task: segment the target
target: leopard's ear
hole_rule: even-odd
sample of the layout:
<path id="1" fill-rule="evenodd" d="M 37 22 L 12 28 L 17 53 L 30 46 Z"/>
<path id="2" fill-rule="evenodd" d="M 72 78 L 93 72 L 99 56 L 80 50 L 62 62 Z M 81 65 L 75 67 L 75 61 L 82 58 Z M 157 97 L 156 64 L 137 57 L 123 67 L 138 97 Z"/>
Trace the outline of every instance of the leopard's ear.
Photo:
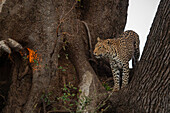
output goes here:
<path id="1" fill-rule="evenodd" d="M 101 41 L 100 37 L 97 37 L 97 40 L 98 42 Z"/>

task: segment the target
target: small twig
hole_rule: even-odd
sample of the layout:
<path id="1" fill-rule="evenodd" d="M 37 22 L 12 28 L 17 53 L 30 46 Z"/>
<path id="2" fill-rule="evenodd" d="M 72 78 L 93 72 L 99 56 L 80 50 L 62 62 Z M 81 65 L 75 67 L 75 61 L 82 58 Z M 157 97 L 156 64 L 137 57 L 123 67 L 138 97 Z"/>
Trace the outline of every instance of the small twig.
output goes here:
<path id="1" fill-rule="evenodd" d="M 52 51 L 50 55 L 52 57 L 54 53 L 56 45 L 57 45 L 57 41 L 59 37 L 58 33 L 59 31 L 59 29 L 62 23 L 64 23 L 65 20 L 67 16 L 74 8 L 77 2 L 77 0 L 76 1 L 73 5 L 71 9 L 60 19 L 59 24 L 57 27 L 56 31 L 57 35 L 57 39 L 55 39 L 54 45 L 52 49 Z"/>
<path id="2" fill-rule="evenodd" d="M 10 53 L 8 56 L 8 57 L 12 62 L 13 64 L 14 62 L 12 58 Z"/>
<path id="3" fill-rule="evenodd" d="M 43 103 L 43 107 L 44 113 L 48 113 L 46 111 L 46 106 L 44 100 Z"/>
<path id="4" fill-rule="evenodd" d="M 41 113 L 41 106 L 38 111 L 38 113 Z"/>
<path id="5" fill-rule="evenodd" d="M 27 65 L 24 71 L 25 72 L 23 72 L 21 77 L 22 77 L 28 73 L 29 67 L 28 65 Z"/>
<path id="6" fill-rule="evenodd" d="M 70 34 L 67 32 L 62 32 L 63 35 L 67 35 L 73 37 L 75 35 Z"/>
<path id="7" fill-rule="evenodd" d="M 67 15 L 74 9 L 76 4 L 77 4 L 77 0 L 76 0 L 71 9 L 66 13 L 62 19 L 63 22 L 65 20 Z"/>
<path id="8" fill-rule="evenodd" d="M 2 85 L 7 84 L 7 81 L 1 81 L 0 83 L 0 87 Z"/>
<path id="9" fill-rule="evenodd" d="M 64 112 L 71 112 L 69 113 L 73 112 L 68 108 L 64 107 L 66 106 L 60 105 L 59 106 L 63 107 L 66 111 Z"/>
<path id="10" fill-rule="evenodd" d="M 101 113 L 102 113 L 107 110 L 110 106 L 107 106 L 106 108 L 101 111 Z"/>
<path id="11" fill-rule="evenodd" d="M 99 109 L 106 104 L 106 101 L 108 101 L 110 97 L 113 93 L 113 90 L 104 101 L 100 102 L 98 106 L 97 106 L 95 111 Z"/>
<path id="12" fill-rule="evenodd" d="M 6 101 L 5 96 L 4 96 L 0 94 L 0 98 L 1 96 L 6 103 Z"/>
<path id="13" fill-rule="evenodd" d="M 49 111 L 46 113 L 71 113 L 68 111 L 60 110 L 57 110 L 53 111 Z"/>
<path id="14" fill-rule="evenodd" d="M 113 77 L 109 77 L 105 82 L 107 82 L 112 80 L 113 82 Z"/>

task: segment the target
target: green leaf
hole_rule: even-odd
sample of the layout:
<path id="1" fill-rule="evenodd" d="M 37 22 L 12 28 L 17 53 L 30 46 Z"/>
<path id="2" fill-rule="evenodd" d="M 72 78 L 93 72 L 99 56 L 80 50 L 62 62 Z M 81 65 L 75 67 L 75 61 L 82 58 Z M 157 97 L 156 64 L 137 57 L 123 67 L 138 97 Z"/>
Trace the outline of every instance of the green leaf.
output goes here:
<path id="1" fill-rule="evenodd" d="M 64 67 L 60 66 L 59 65 L 58 69 L 62 69 Z"/>
<path id="2" fill-rule="evenodd" d="M 75 104 L 69 104 L 69 106 L 73 106 Z"/>
<path id="3" fill-rule="evenodd" d="M 73 80 L 75 80 L 75 76 L 73 76 Z"/>
<path id="4" fill-rule="evenodd" d="M 52 92 L 49 92 L 48 94 L 49 96 L 52 95 Z"/>
<path id="5" fill-rule="evenodd" d="M 80 88 L 79 90 L 80 94 L 82 91 Z"/>
<path id="6" fill-rule="evenodd" d="M 59 100 L 62 98 L 60 97 L 55 98 L 58 100 Z"/>
<path id="7" fill-rule="evenodd" d="M 36 63 L 38 62 L 34 59 L 33 58 L 34 63 Z"/>
<path id="8" fill-rule="evenodd" d="M 83 99 L 79 99 L 82 104 L 84 101 Z"/>
<path id="9" fill-rule="evenodd" d="M 76 101 L 75 100 L 76 105 L 78 105 L 80 104 Z"/>
<path id="10" fill-rule="evenodd" d="M 66 84 L 64 84 L 64 87 L 66 87 Z"/>
<path id="11" fill-rule="evenodd" d="M 55 112 L 57 110 L 55 106 L 53 109 Z"/>
<path id="12" fill-rule="evenodd" d="M 65 54 L 66 58 L 67 60 L 68 58 L 68 54 Z"/>
<path id="13" fill-rule="evenodd" d="M 47 102 L 47 98 L 45 98 L 44 101 Z"/>
<path id="14" fill-rule="evenodd" d="M 64 97 L 61 98 L 65 101 L 67 99 Z"/>
<path id="15" fill-rule="evenodd" d="M 25 56 L 22 58 L 27 59 L 29 59 Z"/>
<path id="16" fill-rule="evenodd" d="M 68 93 L 67 92 L 68 96 L 72 96 L 70 95 L 72 94 Z"/>
<path id="17" fill-rule="evenodd" d="M 65 100 L 70 101 L 70 99 L 68 98 Z"/>
<path id="18" fill-rule="evenodd" d="M 42 100 L 44 98 L 44 94 L 42 94 L 41 97 Z"/>
<path id="19" fill-rule="evenodd" d="M 78 88 L 74 87 L 72 88 L 76 90 Z"/>
<path id="20" fill-rule="evenodd" d="M 50 103 L 50 100 L 48 100 L 47 105 L 50 105 L 51 101 Z"/>
<path id="21" fill-rule="evenodd" d="M 66 49 L 64 45 L 63 48 L 64 52 Z"/>
<path id="22" fill-rule="evenodd" d="M 62 69 L 62 71 L 66 71 L 66 69 Z"/>

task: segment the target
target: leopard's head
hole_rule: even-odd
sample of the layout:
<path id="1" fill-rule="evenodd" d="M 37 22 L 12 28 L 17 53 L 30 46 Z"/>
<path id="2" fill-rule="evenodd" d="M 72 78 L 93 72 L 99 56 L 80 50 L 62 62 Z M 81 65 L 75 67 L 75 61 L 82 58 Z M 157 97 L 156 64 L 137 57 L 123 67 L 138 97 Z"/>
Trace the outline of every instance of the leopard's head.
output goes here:
<path id="1" fill-rule="evenodd" d="M 109 44 L 110 46 L 109 42 L 110 43 L 109 39 L 105 40 L 101 40 L 98 36 L 97 41 L 98 41 L 96 45 L 95 44 L 95 48 L 93 52 L 93 53 L 96 58 L 109 57 L 110 52 L 110 48 Z"/>

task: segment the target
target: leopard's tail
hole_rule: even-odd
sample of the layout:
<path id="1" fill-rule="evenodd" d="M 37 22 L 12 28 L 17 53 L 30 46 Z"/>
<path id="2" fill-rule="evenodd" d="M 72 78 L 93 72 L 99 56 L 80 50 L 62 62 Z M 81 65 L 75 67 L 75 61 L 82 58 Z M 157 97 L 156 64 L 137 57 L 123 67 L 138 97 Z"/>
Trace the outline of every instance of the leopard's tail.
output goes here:
<path id="1" fill-rule="evenodd" d="M 135 36 L 134 45 L 134 55 L 132 61 L 133 68 L 135 66 L 139 59 L 140 53 L 139 45 L 140 43 L 139 36 L 136 32 L 134 35 L 135 35 L 134 38 Z"/>

